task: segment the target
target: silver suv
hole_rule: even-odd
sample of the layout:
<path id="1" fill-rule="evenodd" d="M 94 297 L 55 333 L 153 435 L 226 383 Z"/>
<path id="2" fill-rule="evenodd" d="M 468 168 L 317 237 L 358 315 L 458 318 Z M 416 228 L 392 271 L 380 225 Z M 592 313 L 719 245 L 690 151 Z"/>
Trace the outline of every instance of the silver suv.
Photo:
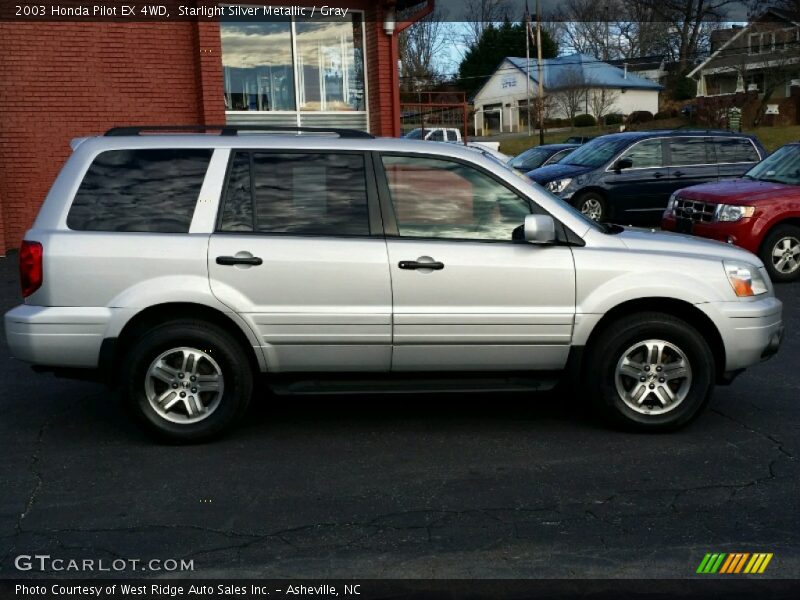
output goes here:
<path id="1" fill-rule="evenodd" d="M 645 430 L 673 429 L 689 422 L 706 405 L 713 387 L 777 352 L 782 336 L 781 304 L 758 257 L 729 245 L 677 235 L 596 224 L 542 188 L 483 155 L 456 145 L 373 137 L 348 130 L 248 135 L 240 128 L 226 127 L 192 133 L 125 128 L 73 142 L 74 151 L 56 180 L 19 254 L 25 303 L 4 316 L 12 354 L 41 370 L 76 376 L 98 375 L 119 388 L 141 422 L 156 433 L 181 442 L 205 439 L 224 431 L 245 413 L 259 373 L 275 392 L 302 393 L 361 390 L 545 389 L 564 379 L 580 385 L 576 391 L 614 423 Z"/>

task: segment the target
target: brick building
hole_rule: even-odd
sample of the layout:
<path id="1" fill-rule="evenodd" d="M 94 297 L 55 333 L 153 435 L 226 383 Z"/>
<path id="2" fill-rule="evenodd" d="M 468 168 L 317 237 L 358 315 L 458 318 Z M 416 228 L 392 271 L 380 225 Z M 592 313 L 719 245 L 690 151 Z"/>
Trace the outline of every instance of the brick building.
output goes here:
<path id="1" fill-rule="evenodd" d="M 403 28 L 433 9 L 433 0 L 342 0 L 328 4 L 348 9 L 347 19 L 316 21 L 293 16 L 266 22 L 200 18 L 195 20 L 156 22 L 0 21 L 0 253 L 18 246 L 68 153 L 71 138 L 99 134 L 113 126 L 128 124 L 206 124 L 241 123 L 355 127 L 382 136 L 399 136 L 399 91 L 397 65 L 397 35 Z"/>

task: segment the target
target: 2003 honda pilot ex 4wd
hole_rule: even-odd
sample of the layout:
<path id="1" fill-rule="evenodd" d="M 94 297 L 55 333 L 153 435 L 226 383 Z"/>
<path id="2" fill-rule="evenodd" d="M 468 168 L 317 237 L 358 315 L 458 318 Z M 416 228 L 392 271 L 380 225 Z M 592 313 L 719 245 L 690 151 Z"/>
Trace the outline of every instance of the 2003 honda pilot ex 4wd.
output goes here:
<path id="1" fill-rule="evenodd" d="M 374 138 L 362 133 L 331 129 L 330 135 L 244 135 L 240 129 L 223 127 L 222 132 L 154 134 L 135 129 L 111 130 L 108 135 L 73 142 L 75 149 L 54 184 L 20 252 L 24 304 L 5 315 L 6 331 L 13 355 L 46 371 L 97 370 L 117 386 L 142 423 L 162 436 L 185 441 L 209 438 L 235 423 L 250 402 L 256 374 L 266 373 L 265 381 L 290 392 L 362 390 L 540 389 L 555 385 L 561 372 L 582 383 L 576 394 L 591 400 L 606 417 L 620 424 L 653 431 L 686 425 L 705 406 L 714 385 L 776 353 L 782 337 L 781 305 L 757 256 L 724 243 L 595 223 L 542 188 L 492 160 L 457 145 Z"/>

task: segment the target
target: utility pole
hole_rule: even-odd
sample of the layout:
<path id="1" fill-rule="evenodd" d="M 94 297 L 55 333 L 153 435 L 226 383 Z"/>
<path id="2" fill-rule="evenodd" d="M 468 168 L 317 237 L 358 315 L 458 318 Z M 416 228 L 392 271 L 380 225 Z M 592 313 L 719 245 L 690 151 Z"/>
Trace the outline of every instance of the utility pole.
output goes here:
<path id="1" fill-rule="evenodd" d="M 527 133 L 530 138 L 532 133 L 531 129 L 530 82 L 530 36 L 531 32 L 530 21 L 530 14 L 528 8 L 527 0 L 526 1 L 524 19 L 525 23 L 524 23 L 526 43 L 526 99 L 527 121 Z"/>
<path id="2" fill-rule="evenodd" d="M 542 45 L 541 42 L 541 17 L 540 0 L 536 0 L 536 9 L 537 13 L 536 26 L 537 57 L 538 67 L 538 100 L 537 105 L 538 111 L 539 133 L 539 141 L 540 145 L 544 145 L 544 106 L 543 83 Z"/>

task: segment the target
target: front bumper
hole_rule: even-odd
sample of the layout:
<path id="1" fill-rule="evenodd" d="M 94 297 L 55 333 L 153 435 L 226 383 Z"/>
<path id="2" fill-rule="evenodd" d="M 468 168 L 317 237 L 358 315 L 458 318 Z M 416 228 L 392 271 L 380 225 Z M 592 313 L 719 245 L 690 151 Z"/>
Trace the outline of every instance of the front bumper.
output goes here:
<path id="1" fill-rule="evenodd" d="M 83 368 L 94 368 L 98 366 L 100 350 L 108 324 L 111 318 L 111 310 L 103 307 L 47 307 L 20 305 L 6 313 L 4 320 L 7 340 L 13 357 L 36 365 Z"/>
<path id="2" fill-rule="evenodd" d="M 749 301 L 717 302 L 697 305 L 699 309 L 706 313 L 716 325 L 724 343 L 726 356 L 725 372 L 731 372 L 746 368 L 769 358 L 777 352 L 784 337 L 784 327 L 782 319 L 782 302 L 773 296 L 761 299 Z"/>
<path id="3" fill-rule="evenodd" d="M 753 218 L 746 218 L 735 222 L 692 222 L 691 235 L 733 244 L 754 253 L 758 253 L 761 238 L 754 234 Z M 662 218 L 661 227 L 666 231 L 676 231 L 677 223 L 673 214 Z"/>

